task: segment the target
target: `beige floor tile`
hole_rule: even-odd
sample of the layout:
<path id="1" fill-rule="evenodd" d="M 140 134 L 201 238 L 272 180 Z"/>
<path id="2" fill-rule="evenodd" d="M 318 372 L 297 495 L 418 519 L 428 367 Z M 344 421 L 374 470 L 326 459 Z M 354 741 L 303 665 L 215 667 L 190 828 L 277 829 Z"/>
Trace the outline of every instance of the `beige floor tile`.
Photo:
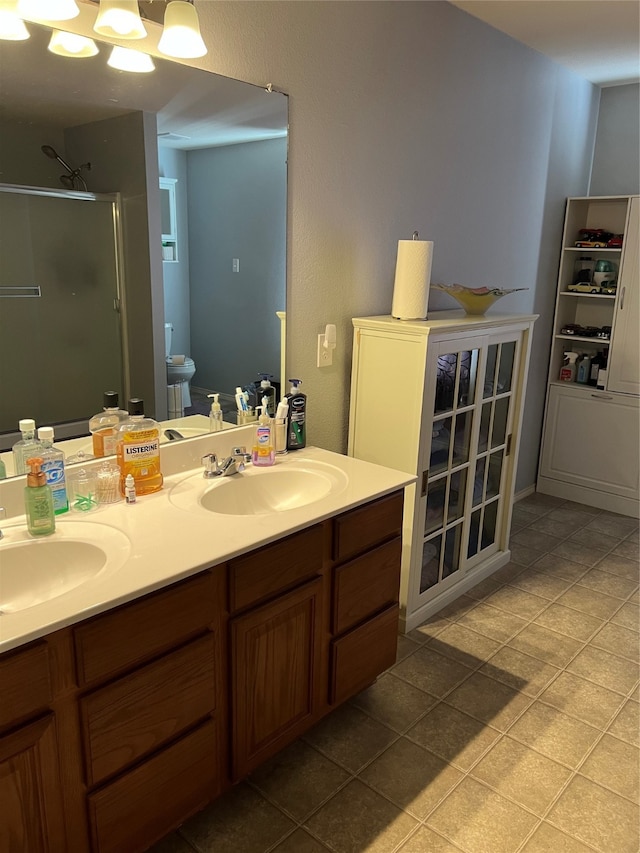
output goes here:
<path id="1" fill-rule="evenodd" d="M 551 550 L 552 553 L 589 567 L 593 567 L 605 554 L 605 552 L 576 542 L 574 540 L 561 542 Z"/>
<path id="2" fill-rule="evenodd" d="M 512 508 L 512 523 L 518 524 L 521 526 L 527 526 L 534 521 L 546 514 L 546 511 L 533 511 L 529 508 L 524 506 L 519 502 Z"/>
<path id="3" fill-rule="evenodd" d="M 534 623 L 581 641 L 586 641 L 600 628 L 605 624 L 602 620 L 587 615 L 577 610 L 560 605 L 552 602 L 546 610 L 535 618 Z"/>
<path id="4" fill-rule="evenodd" d="M 575 769 L 601 734 L 597 729 L 571 717 L 539 701 L 524 712 L 509 730 L 509 736 L 514 738 L 548 757 Z"/>
<path id="5" fill-rule="evenodd" d="M 250 780 L 270 801 L 287 812 L 293 819 L 299 822 L 305 818 L 350 779 L 350 774 L 303 741 L 296 741 L 253 773 Z"/>
<path id="6" fill-rule="evenodd" d="M 584 527 L 571 534 L 569 538 L 569 542 L 576 542 L 584 546 L 591 547 L 604 552 L 609 552 L 615 549 L 620 542 L 618 538 L 606 534 L 588 527 Z"/>
<path id="7" fill-rule="evenodd" d="M 571 501 L 562 501 L 562 508 L 582 513 L 593 517 L 598 515 L 602 512 L 599 508 L 593 507 L 583 504 Z"/>
<path id="8" fill-rule="evenodd" d="M 610 619 L 613 623 L 637 632 L 640 631 L 640 609 L 638 605 L 626 601 L 616 612 Z"/>
<path id="9" fill-rule="evenodd" d="M 558 675 L 559 669 L 545 662 L 507 646 L 501 649 L 486 663 L 479 669 L 481 673 L 521 691 L 530 696 L 537 696 L 552 679 Z"/>
<path id="10" fill-rule="evenodd" d="M 640 544 L 640 528 L 636 528 L 632 533 L 625 537 L 625 541 L 634 542 L 637 544 Z"/>
<path id="11" fill-rule="evenodd" d="M 451 603 L 439 611 L 439 615 L 452 621 L 458 621 L 463 615 L 476 606 L 477 601 L 464 593 Z"/>
<path id="12" fill-rule="evenodd" d="M 527 571 L 527 569 L 524 565 L 511 561 L 491 574 L 490 579 L 496 581 L 502 585 L 509 582 L 520 574 Z"/>
<path id="13" fill-rule="evenodd" d="M 575 504 L 571 507 L 565 503 L 560 507 L 551 510 L 547 517 L 565 524 L 569 528 L 576 529 L 589 523 L 593 517 L 593 513 L 585 513 L 582 505 Z"/>
<path id="14" fill-rule="evenodd" d="M 561 595 L 572 585 L 573 581 L 543 572 L 536 571 L 537 563 L 527 572 L 522 574 L 511 582 L 510 586 L 519 590 L 525 593 L 533 594 L 538 597 L 542 597 L 549 602 Z"/>
<path id="15" fill-rule="evenodd" d="M 486 723 L 501 731 L 505 731 L 532 701 L 530 697 L 506 685 L 479 673 L 475 673 L 447 696 L 446 702 L 459 710 Z"/>
<path id="16" fill-rule="evenodd" d="M 401 732 L 414 723 L 428 710 L 436 704 L 438 700 L 407 682 L 394 676 L 392 672 L 386 672 L 370 687 L 358 694 L 351 702 L 372 717 L 397 732 Z"/>
<path id="17" fill-rule="evenodd" d="M 463 771 L 468 770 L 475 762 L 495 741 L 499 736 L 499 731 L 445 704 L 441 703 L 429 712 L 407 733 L 407 737 Z"/>
<path id="18" fill-rule="evenodd" d="M 593 848 L 588 847 L 578 840 L 569 836 L 547 823 L 543 822 L 535 831 L 532 836 L 522 849 L 521 853 L 593 853 Z"/>
<path id="19" fill-rule="evenodd" d="M 480 602 L 473 610 L 469 612 L 459 620 L 460 624 L 494 640 L 501 642 L 506 642 L 528 624 L 525 620 Z"/>
<path id="20" fill-rule="evenodd" d="M 595 782 L 637 803 L 639 799 L 640 789 L 640 750 L 636 747 L 609 734 L 605 734 L 594 748 L 580 768 L 580 773 Z"/>
<path id="21" fill-rule="evenodd" d="M 556 632 L 537 624 L 533 623 L 524 628 L 518 635 L 509 641 L 509 646 L 554 666 L 562 668 L 574 657 L 583 646 L 583 643 L 568 636 Z"/>
<path id="22" fill-rule="evenodd" d="M 543 555 L 543 551 L 532 548 L 519 543 L 511 542 L 510 544 L 511 558 L 512 563 L 518 564 L 524 567 L 530 566 Z M 525 533 L 526 529 L 521 532 Z"/>
<path id="23" fill-rule="evenodd" d="M 513 853 L 536 825 L 537 820 L 533 815 L 472 778 L 466 777 L 427 820 L 427 824 L 457 844 L 468 853 Z"/>
<path id="24" fill-rule="evenodd" d="M 581 577 L 588 571 L 588 567 L 569 559 L 550 553 L 542 556 L 535 562 L 532 568 L 535 572 L 547 574 L 555 578 L 563 578 L 568 581 L 574 581 Z"/>
<path id="25" fill-rule="evenodd" d="M 467 591 L 467 596 L 477 601 L 483 600 L 502 586 L 502 582 L 497 579 L 493 575 L 486 578 Z"/>
<path id="26" fill-rule="evenodd" d="M 394 674 L 418 688 L 438 697 L 442 697 L 469 675 L 472 671 L 469 667 L 442 655 L 432 650 L 430 644 L 417 650 L 414 654 L 397 664 L 393 669 Z"/>
<path id="27" fill-rule="evenodd" d="M 542 701 L 565 713 L 602 730 L 606 728 L 621 706 L 623 699 L 621 695 L 568 672 L 562 672 L 558 677 L 538 698 Z"/>
<path id="28" fill-rule="evenodd" d="M 566 503 L 563 499 L 537 492 L 534 492 L 517 502 L 517 505 L 525 508 L 530 511 L 537 511 L 543 513 L 549 512 L 553 509 L 557 508 Z"/>
<path id="29" fill-rule="evenodd" d="M 611 723 L 608 730 L 611 734 L 640 748 L 640 707 L 637 702 L 628 700 L 616 717 Z"/>
<path id="30" fill-rule="evenodd" d="M 620 600 L 608 595 L 585 588 L 587 587 L 575 585 L 571 587 L 557 599 L 557 603 L 566 606 L 573 608 L 596 618 L 605 620 L 611 618 L 616 611 L 620 606 Z"/>
<path id="31" fill-rule="evenodd" d="M 488 658 L 500 647 L 500 643 L 467 628 L 459 623 L 454 623 L 429 642 L 429 648 L 445 656 L 463 663 L 472 668 L 478 667 L 482 662 Z"/>
<path id="32" fill-rule="evenodd" d="M 496 743 L 472 770 L 471 774 L 477 779 L 484 782 L 508 798 L 528 808 L 541 818 L 572 775 L 572 771 L 509 737 L 505 737 Z"/>
<path id="33" fill-rule="evenodd" d="M 338 853 L 388 853 L 393 850 L 411 833 L 418 824 L 416 820 L 403 812 L 390 802 L 358 780 L 353 780 L 307 821 L 306 826 L 313 835 L 325 843 Z"/>
<path id="34" fill-rule="evenodd" d="M 397 805 L 419 819 L 425 818 L 463 777 L 463 773 L 432 753 L 406 738 L 402 738 L 393 744 L 380 756 L 360 773 L 360 778 L 370 786 L 385 796 Z"/>
<path id="35" fill-rule="evenodd" d="M 546 515 L 535 520 L 529 525 L 529 529 L 537 532 L 551 535 L 559 540 L 563 540 L 568 537 L 570 533 L 582 527 L 582 521 L 580 520 L 569 523 L 559 520 L 553 518 L 553 512 Z"/>
<path id="36" fill-rule="evenodd" d="M 589 522 L 589 526 L 593 529 L 601 531 L 608 535 L 621 538 L 625 538 L 638 529 L 638 522 L 634 519 L 621 516 L 616 516 L 612 514 L 603 513 Z"/>
<path id="37" fill-rule="evenodd" d="M 398 635 L 397 646 L 396 661 L 402 660 L 418 648 L 419 644 L 405 635 Z"/>
<path id="38" fill-rule="evenodd" d="M 626 600 L 632 593 L 638 589 L 638 581 L 629 579 L 594 568 L 577 581 L 577 584 L 607 595 Z"/>
<path id="39" fill-rule="evenodd" d="M 597 567 L 599 570 L 638 582 L 640 571 L 639 563 L 637 558 L 630 558 L 627 556 L 622 556 L 619 554 L 614 553 L 606 555 L 599 563 Z"/>
<path id="40" fill-rule="evenodd" d="M 304 736 L 304 740 L 335 762 L 350 772 L 355 773 L 387 747 L 398 735 L 390 729 L 353 706 L 348 704 L 337 709 Z"/>
<path id="41" fill-rule="evenodd" d="M 603 853 L 638 853 L 638 807 L 625 799 L 581 776 L 575 776 L 548 815 L 548 821 L 567 833 L 592 846 Z"/>
<path id="42" fill-rule="evenodd" d="M 179 833 L 205 853 L 263 853 L 275 844 L 295 827 L 295 823 L 286 816 L 245 783 L 241 783 L 210 806 L 183 824 Z M 251 815 L 251 819 L 247 821 L 247 815 Z"/>
<path id="43" fill-rule="evenodd" d="M 535 595 L 518 588 L 516 579 L 515 585 L 506 585 L 497 590 L 485 600 L 485 603 L 527 620 L 532 619 L 549 606 L 549 600 L 539 595 Z"/>
<path id="44" fill-rule="evenodd" d="M 563 539 L 529 528 L 521 531 L 511 538 L 511 544 L 525 547 L 537 551 L 542 554 L 551 551 L 555 547 L 561 544 Z"/>
<path id="45" fill-rule="evenodd" d="M 328 853 L 329 849 L 311 836 L 304 830 L 299 828 L 293 834 L 289 836 L 274 849 L 271 853 Z"/>
<path id="46" fill-rule="evenodd" d="M 194 848 L 185 841 L 176 833 L 171 833 L 147 851 L 147 853 L 193 853 Z"/>
<path id="47" fill-rule="evenodd" d="M 612 556 L 619 556 L 630 560 L 636 564 L 640 559 L 640 547 L 637 541 L 624 540 L 614 547 Z"/>
<path id="48" fill-rule="evenodd" d="M 637 663 L 619 657 L 601 649 L 588 645 L 567 666 L 568 671 L 592 681 L 606 688 L 626 695 L 636 684 L 640 675 Z"/>
<path id="49" fill-rule="evenodd" d="M 419 828 L 401 848 L 396 853 L 460 853 L 460 848 L 453 845 L 447 840 L 427 827 L 424 826 Z"/>
<path id="50" fill-rule="evenodd" d="M 636 632 L 612 623 L 607 623 L 602 628 L 591 640 L 590 644 L 594 646 L 608 651 L 619 656 L 628 658 L 630 660 L 638 662 L 640 655 L 640 636 Z"/>
<path id="51" fill-rule="evenodd" d="M 420 645 L 423 644 L 439 633 L 452 623 L 452 621 L 437 614 L 423 624 L 412 630 L 406 634 L 406 638 Z"/>

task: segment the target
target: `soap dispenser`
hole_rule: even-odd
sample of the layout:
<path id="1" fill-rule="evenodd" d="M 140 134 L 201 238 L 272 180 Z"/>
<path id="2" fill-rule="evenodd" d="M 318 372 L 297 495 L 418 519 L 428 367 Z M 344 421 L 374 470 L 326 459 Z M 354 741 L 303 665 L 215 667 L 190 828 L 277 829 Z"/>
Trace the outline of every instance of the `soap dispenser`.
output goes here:
<path id="1" fill-rule="evenodd" d="M 252 450 L 252 462 L 254 466 L 262 467 L 274 465 L 275 459 L 275 450 L 274 446 L 272 422 L 268 414 L 268 401 L 266 396 L 262 398 L 262 406 L 258 407 L 261 411 L 258 421 L 258 425 L 256 429 L 254 444 Z"/>
<path id="2" fill-rule="evenodd" d="M 53 534 L 55 530 L 55 519 L 53 498 L 50 486 L 46 482 L 46 474 L 41 468 L 43 460 L 41 457 L 32 457 L 27 460 L 26 464 L 30 470 L 27 474 L 27 484 L 24 491 L 26 520 L 28 532 L 34 536 L 43 536 Z"/>
<path id="3" fill-rule="evenodd" d="M 219 401 L 219 393 L 215 393 L 213 394 L 207 394 L 208 398 L 213 398 L 213 404 L 212 402 L 209 418 L 209 432 L 215 432 L 223 430 L 223 415 Z"/>
<path id="4" fill-rule="evenodd" d="M 273 378 L 271 374 L 261 373 L 259 375 L 261 380 L 259 392 L 262 396 L 263 405 L 265 396 L 267 400 L 266 409 L 262 411 L 270 417 L 274 417 L 276 410 L 276 390 L 271 384 L 270 379 Z"/>

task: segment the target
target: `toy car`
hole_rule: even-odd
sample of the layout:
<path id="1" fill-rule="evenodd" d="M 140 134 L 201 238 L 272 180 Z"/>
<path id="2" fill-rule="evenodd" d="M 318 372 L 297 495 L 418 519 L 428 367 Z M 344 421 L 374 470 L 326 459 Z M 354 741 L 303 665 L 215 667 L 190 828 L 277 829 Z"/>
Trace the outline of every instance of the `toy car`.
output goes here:
<path id="1" fill-rule="evenodd" d="M 586 282 L 578 281 L 579 282 L 570 283 L 566 286 L 568 291 L 584 293 L 599 294 L 600 292 L 600 286 L 590 281 Z"/>
<path id="2" fill-rule="evenodd" d="M 607 241 L 607 248 L 621 248 L 623 244 L 623 235 L 619 234 L 612 237 Z"/>
<path id="3" fill-rule="evenodd" d="M 565 324 L 561 329 L 561 334 L 570 335 L 579 335 L 583 327 L 578 324 Z"/>
<path id="4" fill-rule="evenodd" d="M 600 229 L 581 229 L 578 233 L 578 239 L 575 243 L 575 247 L 584 248 L 606 248 L 609 240 L 614 237 L 613 233 Z"/>

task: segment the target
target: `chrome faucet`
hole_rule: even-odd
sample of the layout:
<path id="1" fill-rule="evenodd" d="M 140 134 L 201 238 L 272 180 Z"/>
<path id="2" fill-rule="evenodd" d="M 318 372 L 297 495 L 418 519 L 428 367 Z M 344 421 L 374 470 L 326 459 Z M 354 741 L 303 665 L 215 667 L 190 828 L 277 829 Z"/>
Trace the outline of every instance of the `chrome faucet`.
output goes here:
<path id="1" fill-rule="evenodd" d="M 201 458 L 204 468 L 203 476 L 207 479 L 223 476 L 230 476 L 236 473 L 242 472 L 250 461 L 251 457 L 247 452 L 244 446 L 233 447 L 231 454 L 219 463 L 216 453 L 207 454 Z"/>

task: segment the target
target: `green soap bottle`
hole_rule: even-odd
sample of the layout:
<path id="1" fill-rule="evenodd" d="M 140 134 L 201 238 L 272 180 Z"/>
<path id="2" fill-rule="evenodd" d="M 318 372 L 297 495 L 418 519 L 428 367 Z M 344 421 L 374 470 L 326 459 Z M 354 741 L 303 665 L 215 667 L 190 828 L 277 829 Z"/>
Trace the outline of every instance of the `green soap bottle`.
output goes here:
<path id="1" fill-rule="evenodd" d="M 53 534 L 55 530 L 55 520 L 53 498 L 50 486 L 46 484 L 46 474 L 41 468 L 43 460 L 41 457 L 32 457 L 25 462 L 30 470 L 27 474 L 27 485 L 24 490 L 27 525 L 28 532 L 34 536 L 43 536 Z"/>

